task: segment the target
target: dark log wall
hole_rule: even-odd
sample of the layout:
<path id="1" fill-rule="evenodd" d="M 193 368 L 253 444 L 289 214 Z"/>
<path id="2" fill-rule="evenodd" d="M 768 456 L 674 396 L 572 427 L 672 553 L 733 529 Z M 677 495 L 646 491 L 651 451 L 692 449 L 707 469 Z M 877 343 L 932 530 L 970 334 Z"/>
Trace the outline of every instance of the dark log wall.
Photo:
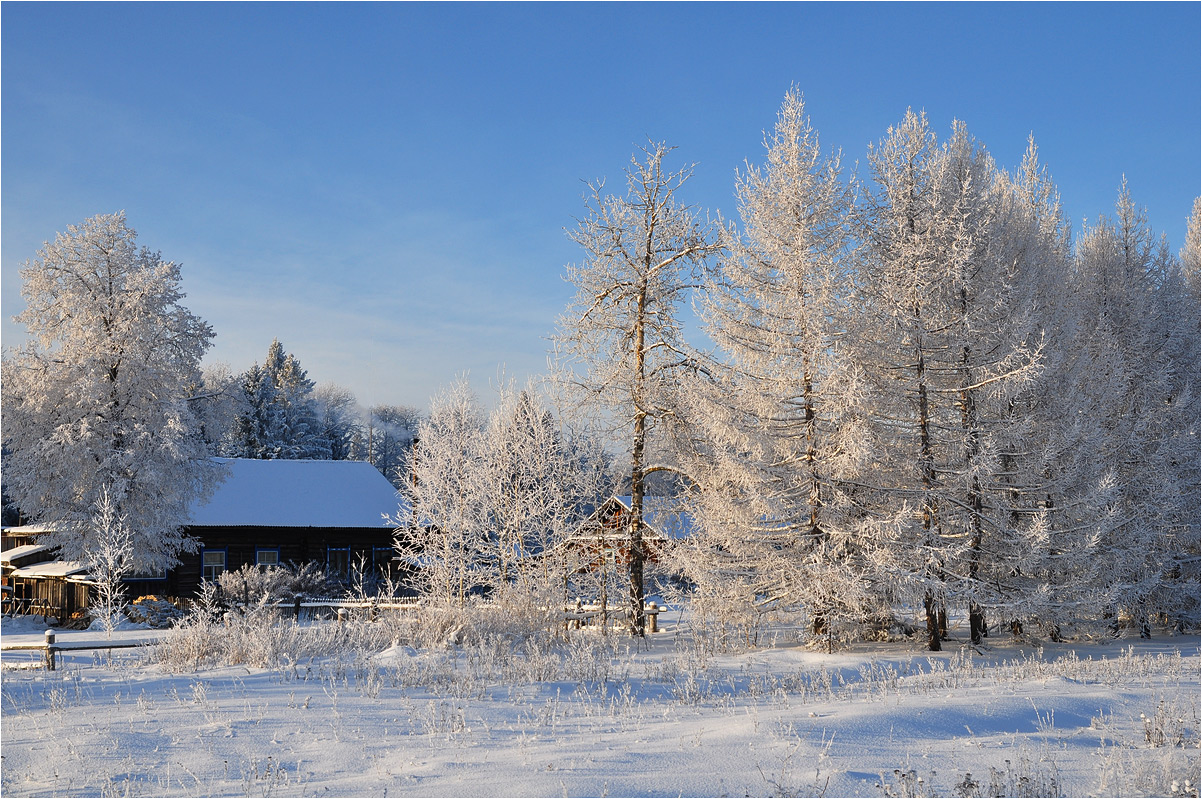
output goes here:
<path id="1" fill-rule="evenodd" d="M 127 581 L 127 595 L 132 599 L 145 594 L 153 594 L 185 598 L 195 597 L 200 587 L 202 572 L 202 553 L 204 549 L 221 549 L 226 551 L 226 570 L 237 570 L 245 564 L 255 564 L 257 549 L 279 549 L 279 564 L 316 562 L 325 566 L 329 548 L 348 548 L 351 564 L 362 555 L 371 566 L 375 549 L 389 549 L 393 548 L 395 531 L 389 528 L 199 527 L 193 527 L 187 532 L 201 542 L 197 552 L 181 554 L 181 565 L 169 572 L 166 580 Z"/>

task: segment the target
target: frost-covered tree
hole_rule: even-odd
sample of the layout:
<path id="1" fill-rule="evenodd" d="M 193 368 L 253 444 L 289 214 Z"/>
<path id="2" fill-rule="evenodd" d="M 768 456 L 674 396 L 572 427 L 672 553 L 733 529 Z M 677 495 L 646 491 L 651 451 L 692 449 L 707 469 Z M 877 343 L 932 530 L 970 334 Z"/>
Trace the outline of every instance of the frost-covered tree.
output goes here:
<path id="1" fill-rule="evenodd" d="M 1198 376 L 1197 299 L 1164 241 L 1151 234 L 1145 214 L 1133 201 L 1124 181 L 1113 218 L 1104 216 L 1078 238 L 1072 274 L 1076 331 L 1072 343 L 1075 361 L 1066 374 L 1064 389 L 1081 404 L 1081 448 L 1088 460 L 1079 466 L 1079 493 L 1070 496 L 1080 509 L 1077 514 L 1087 555 L 1075 565 L 1073 579 L 1089 590 L 1072 592 L 1080 603 L 1105 611 L 1111 618 L 1132 617 L 1146 634 L 1150 614 L 1178 612 L 1178 601 L 1168 599 L 1165 588 L 1178 568 L 1182 547 L 1196 535 L 1198 507 Z"/>
<path id="2" fill-rule="evenodd" d="M 999 445 L 1012 423 L 999 399 L 1007 389 L 1022 386 L 1038 372 L 1039 348 L 1031 341 L 1026 320 L 1025 273 L 1040 262 L 1013 234 L 1023 222 L 1006 214 L 1007 184 L 986 152 L 958 122 L 949 140 L 939 148 L 924 116 L 910 112 L 868 156 L 874 186 L 866 206 L 860 295 L 852 335 L 865 372 L 873 383 L 875 427 L 884 448 L 878 471 L 866 480 L 876 495 L 874 516 L 883 555 L 877 562 L 882 578 L 924 605 L 930 649 L 937 649 L 947 632 L 946 603 L 953 598 L 967 601 L 973 640 L 984 634 L 983 600 L 994 598 L 981 570 L 1000 555 L 1020 553 L 997 479 L 1001 467 Z"/>
<path id="3" fill-rule="evenodd" d="M 356 398 L 352 392 L 331 382 L 326 382 L 317 386 L 313 392 L 314 410 L 318 425 L 317 429 L 319 438 L 324 442 L 323 449 L 328 447 L 330 460 L 344 460 L 352 458 L 356 441 L 360 438 L 360 416 Z"/>
<path id="4" fill-rule="evenodd" d="M 131 564 L 134 559 L 134 537 L 123 516 L 119 515 L 116 505 L 106 487 L 102 487 L 91 522 L 91 527 L 96 543 L 87 553 L 85 563 L 90 577 L 94 583 L 95 603 L 90 609 L 94 618 L 100 621 L 108 637 L 123 617 L 127 606 L 123 580 L 131 571 Z"/>
<path id="5" fill-rule="evenodd" d="M 262 459 L 329 459 L 330 453 L 329 442 L 322 438 L 313 397 L 314 385 L 294 355 L 286 352 L 276 338 L 270 346 L 262 367 L 256 361 L 243 377 L 243 387 L 247 408 L 236 420 L 233 453 L 239 457 Z"/>
<path id="6" fill-rule="evenodd" d="M 137 244 L 135 232 L 127 226 L 123 213 L 96 216 L 58 236 L 21 270 L 26 309 L 15 318 L 27 328 L 31 340 L 5 355 L 3 369 L 3 429 L 5 486 L 26 515 L 55 529 L 45 540 L 60 547 L 62 558 L 83 559 L 97 547 L 96 531 L 89 522 L 103 489 L 134 535 L 134 568 L 161 568 L 176 564 L 178 554 L 196 544 L 183 533 L 190 503 L 209 489 L 217 476 L 187 399 L 189 388 L 199 383 L 199 365 L 213 335 L 208 325 L 181 305 L 180 266 Z"/>
<path id="7" fill-rule="evenodd" d="M 519 392 L 511 383 L 500 386 L 496 406 L 487 415 L 465 380 L 459 380 L 432 400 L 430 417 L 420 423 L 403 492 L 409 503 L 405 519 L 398 519 L 398 546 L 405 558 L 418 565 L 418 587 L 422 595 L 440 604 L 460 608 L 472 593 L 486 594 L 514 609 L 550 608 L 561 600 L 567 565 L 556 547 L 577 533 L 610 485 L 609 462 L 597 440 L 556 422 L 531 384 Z"/>
<path id="8" fill-rule="evenodd" d="M 361 425 L 355 442 L 353 458 L 370 462 L 399 489 L 406 480 L 406 463 L 418 432 L 422 414 L 416 407 L 382 404 L 371 407 L 367 412 L 365 421 Z"/>
<path id="9" fill-rule="evenodd" d="M 1202 294 L 1202 266 L 1199 248 L 1199 241 L 1202 236 L 1202 198 L 1196 198 L 1187 225 L 1186 241 L 1179 255 L 1181 272 L 1189 290 L 1195 298 Z"/>
<path id="10" fill-rule="evenodd" d="M 497 402 L 484 429 L 483 487 L 491 533 L 497 548 L 499 586 L 516 585 L 525 596 L 560 586 L 565 575 L 559 569 L 561 561 L 553 556 L 553 549 L 579 532 L 587 517 L 611 490 L 610 463 L 598 441 L 557 420 L 539 397 L 535 384 L 530 383 L 520 390 L 510 383 L 499 386 Z"/>
<path id="11" fill-rule="evenodd" d="M 200 384 L 193 389 L 190 405 L 200 425 L 201 434 L 210 452 L 219 456 L 235 456 L 237 449 L 235 435 L 239 417 L 249 413 L 249 408 L 242 386 L 242 376 L 233 373 L 227 363 L 216 363 L 205 367 L 201 374 Z"/>
<path id="12" fill-rule="evenodd" d="M 682 567 L 698 586 L 698 597 L 719 600 L 717 615 L 729 619 L 783 609 L 807 612 L 815 635 L 828 634 L 837 615 L 845 622 L 862 615 L 868 600 L 864 592 L 862 520 L 849 490 L 872 450 L 872 432 L 863 423 L 863 381 L 843 345 L 853 278 L 851 214 L 854 200 L 852 184 L 843 177 L 839 155 L 823 156 L 799 91 L 787 94 L 773 132 L 765 137 L 766 159 L 762 166 L 750 166 L 736 178 L 742 236 L 728 235 L 727 252 L 707 283 L 700 308 L 710 338 L 717 343 L 720 360 L 693 386 L 691 416 L 696 426 L 697 456 L 690 469 L 698 487 L 692 497 L 698 529 Z M 749 609 L 741 615 L 731 602 Z"/>
<path id="13" fill-rule="evenodd" d="M 470 594 L 494 582 L 489 567 L 495 562 L 490 553 L 489 529 L 482 480 L 484 410 L 464 377 L 432 398 L 429 417 L 419 424 L 417 443 L 410 452 L 409 479 L 401 488 L 409 506 L 392 521 L 398 525 L 397 547 L 403 559 L 416 565 L 417 591 L 428 600 L 450 608 L 463 608 Z"/>
<path id="14" fill-rule="evenodd" d="M 567 280 L 576 288 L 576 296 L 559 322 L 556 341 L 572 385 L 578 388 L 582 401 L 608 415 L 615 431 L 621 430 L 630 444 L 631 523 L 629 540 L 631 632 L 641 636 L 645 630 L 644 589 L 643 502 L 648 461 L 648 445 L 673 422 L 677 422 L 679 374 L 698 365 L 683 341 L 679 311 L 697 283 L 698 266 L 722 247 L 716 236 L 693 208 L 679 204 L 675 195 L 691 176 L 691 167 L 670 173 L 663 163 L 671 149 L 662 143 L 645 147 L 643 161 L 635 157 L 626 171 L 626 196 L 604 196 L 604 184 L 591 184 L 587 215 L 569 235 L 585 251 L 583 262 L 568 267 Z"/>

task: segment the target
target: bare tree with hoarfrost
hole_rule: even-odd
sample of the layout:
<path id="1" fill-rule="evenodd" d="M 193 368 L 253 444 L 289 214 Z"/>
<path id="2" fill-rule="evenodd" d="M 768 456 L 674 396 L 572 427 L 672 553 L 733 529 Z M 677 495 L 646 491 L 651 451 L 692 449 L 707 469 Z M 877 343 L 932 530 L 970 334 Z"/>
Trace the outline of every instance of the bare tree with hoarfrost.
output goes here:
<path id="1" fill-rule="evenodd" d="M 1196 198 L 1187 222 L 1186 241 L 1179 255 L 1181 273 L 1190 292 L 1196 297 L 1202 294 L 1202 263 L 1200 263 L 1199 240 L 1202 235 L 1202 198 Z"/>
<path id="2" fill-rule="evenodd" d="M 496 560 L 494 594 L 507 607 L 528 612 L 532 608 L 552 609 L 564 601 L 564 590 L 576 567 L 567 550 L 572 540 L 579 538 L 590 514 L 612 490 L 609 459 L 598 441 L 563 421 L 557 421 L 532 382 L 520 390 L 510 383 L 498 386 L 498 400 L 482 432 L 484 452 L 481 481 Z"/>
<path id="3" fill-rule="evenodd" d="M 490 562 L 488 526 L 480 466 L 484 456 L 482 431 L 486 415 L 464 377 L 432 398 L 429 416 L 419 424 L 417 445 L 411 450 L 409 472 L 412 478 L 401 488 L 409 506 L 391 520 L 398 526 L 397 548 L 402 558 L 415 566 L 419 594 L 447 608 L 463 608 L 473 591 L 492 583 L 492 575 L 487 573 Z"/>
<path id="4" fill-rule="evenodd" d="M 99 544 L 89 521 L 103 489 L 134 535 L 134 568 L 163 568 L 176 564 L 178 553 L 195 545 L 182 531 L 191 501 L 208 491 L 218 477 L 187 401 L 189 388 L 199 383 L 199 363 L 213 335 L 209 326 L 181 305 L 180 266 L 137 244 L 135 232 L 127 226 L 123 213 L 96 216 L 56 237 L 21 271 L 26 310 L 15 318 L 27 328 L 32 340 L 3 358 L 3 431 L 6 487 L 27 515 L 55 529 L 45 537 L 66 559 L 82 559 Z"/>
<path id="5" fill-rule="evenodd" d="M 317 424 L 318 437 L 324 442 L 323 449 L 328 448 L 330 460 L 346 460 L 352 458 L 356 441 L 360 436 L 361 426 L 357 401 L 353 393 L 349 390 L 332 382 L 326 382 L 315 386 L 312 396 Z"/>
<path id="6" fill-rule="evenodd" d="M 352 449 L 352 459 L 367 460 L 399 489 L 407 481 L 406 464 L 423 416 L 418 409 L 409 406 L 380 404 L 367 409 L 366 417 L 360 425 Z"/>
<path id="7" fill-rule="evenodd" d="M 127 604 L 124 588 L 124 578 L 132 572 L 131 565 L 134 559 L 134 537 L 124 517 L 119 515 L 118 510 L 106 487 L 102 487 L 90 525 L 96 541 L 94 547 L 88 551 L 85 563 L 90 577 L 95 585 L 95 601 L 90 610 L 94 618 L 100 620 L 108 637 L 124 615 Z"/>
<path id="8" fill-rule="evenodd" d="M 1103 217 L 1079 237 L 1072 274 L 1076 316 L 1075 363 L 1066 376 L 1066 387 L 1082 404 L 1082 446 L 1089 459 L 1081 471 L 1081 491 L 1076 496 L 1085 552 L 1076 579 L 1090 588 L 1077 594 L 1081 602 L 1105 611 L 1117 624 L 1123 616 L 1132 619 L 1146 636 L 1151 615 L 1179 612 L 1181 597 L 1169 598 L 1181 555 L 1198 536 L 1198 301 L 1163 239 L 1152 236 L 1144 211 L 1134 204 L 1124 180 L 1113 217 Z"/>
<path id="9" fill-rule="evenodd" d="M 242 385 L 242 376 L 233 373 L 227 363 L 215 363 L 204 367 L 201 373 L 200 382 L 192 391 L 193 396 L 190 406 L 199 423 L 201 435 L 211 453 L 220 457 L 236 453 L 235 432 L 238 418 L 249 412 L 249 406 Z"/>
<path id="10" fill-rule="evenodd" d="M 749 168 L 736 179 L 743 235 L 727 234 L 727 253 L 708 282 L 700 303 L 701 316 L 723 359 L 693 386 L 696 457 L 689 470 L 697 482 L 692 509 L 704 533 L 688 543 L 684 569 L 698 585 L 698 597 L 719 599 L 723 618 L 742 616 L 730 603 L 752 606 L 750 618 L 772 609 L 801 609 L 808 613 L 814 635 L 827 635 L 837 623 L 859 617 L 867 607 L 862 557 L 867 544 L 849 481 L 860 473 L 872 451 L 872 433 L 863 422 L 864 384 L 843 345 L 853 278 L 851 213 L 855 186 L 843 177 L 839 155 L 824 156 L 807 117 L 800 91 L 787 93 L 772 134 L 765 135 L 766 162 Z"/>
<path id="11" fill-rule="evenodd" d="M 683 340 L 678 310 L 697 284 L 697 267 L 722 246 L 710 228 L 691 208 L 679 204 L 675 195 L 691 176 L 691 167 L 670 173 L 663 164 L 671 148 L 654 143 L 643 149 L 644 160 L 633 158 L 626 172 L 627 192 L 624 197 L 603 195 L 604 184 L 590 185 L 589 214 L 569 236 L 586 251 L 583 262 L 568 267 L 567 280 L 577 289 L 575 298 L 559 322 L 556 340 L 570 383 L 578 389 L 582 402 L 609 415 L 614 430 L 629 436 L 632 505 L 629 538 L 631 633 L 641 636 L 645 631 L 644 587 L 643 502 L 648 464 L 648 445 L 658 431 L 677 419 L 679 375 L 697 365 Z"/>
<path id="12" fill-rule="evenodd" d="M 549 612 L 561 599 L 570 568 L 558 546 L 576 535 L 610 486 L 608 461 L 596 440 L 555 421 L 531 384 L 519 391 L 511 384 L 500 385 L 497 405 L 487 415 L 465 379 L 459 380 L 432 399 L 430 417 L 420 423 L 409 466 L 410 478 L 402 489 L 409 506 L 393 520 L 398 526 L 397 546 L 404 558 L 415 565 L 420 594 L 443 607 L 462 608 L 472 595 L 488 595 L 511 611 L 529 613 L 539 607 Z"/>

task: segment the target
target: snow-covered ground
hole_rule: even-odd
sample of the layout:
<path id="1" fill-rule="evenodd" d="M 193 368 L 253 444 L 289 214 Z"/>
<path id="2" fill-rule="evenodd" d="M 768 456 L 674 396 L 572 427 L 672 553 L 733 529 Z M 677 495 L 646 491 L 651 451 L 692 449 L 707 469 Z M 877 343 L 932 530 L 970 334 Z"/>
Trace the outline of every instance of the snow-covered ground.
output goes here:
<path id="1" fill-rule="evenodd" d="M 492 646 L 462 646 L 423 651 L 397 645 L 378 652 L 307 660 L 271 669 L 230 666 L 178 673 L 148 662 L 138 649 L 64 654 L 57 672 L 19 667 L 34 654 L 5 652 L 2 691 L 2 793 L 7 796 L 52 795 L 496 796 L 1021 795 L 1196 795 L 1199 778 L 1199 637 L 1184 636 L 1036 648 L 996 639 L 981 653 L 953 642 L 945 653 L 929 654 L 908 643 L 863 645 L 829 655 L 786 644 L 735 654 L 705 653 L 664 616 L 665 628 L 640 649 L 620 635 L 607 644 L 585 631 L 558 649 L 528 647 L 517 653 Z M 4 619 L 3 643 L 41 640 L 42 624 Z M 103 640 L 103 632 L 60 632 L 59 642 Z M 147 631 L 127 630 L 114 637 L 145 637 Z"/>

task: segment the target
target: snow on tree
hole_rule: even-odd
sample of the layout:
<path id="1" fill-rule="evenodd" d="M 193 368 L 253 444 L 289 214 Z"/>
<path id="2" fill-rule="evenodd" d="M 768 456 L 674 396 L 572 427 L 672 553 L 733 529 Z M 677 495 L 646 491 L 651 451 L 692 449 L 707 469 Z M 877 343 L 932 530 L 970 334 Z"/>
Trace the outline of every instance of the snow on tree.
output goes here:
<path id="1" fill-rule="evenodd" d="M 1054 186 L 1032 138 L 1016 175 L 997 174 L 998 213 L 1005 230 L 1002 261 L 1011 265 L 1008 309 L 1003 327 L 998 328 L 1015 347 L 1039 353 L 1039 370 L 1023 380 L 998 382 L 983 400 L 997 425 L 991 433 L 996 451 L 996 470 L 985 488 L 991 509 L 990 534 L 975 563 L 980 581 L 993 587 L 991 605 L 1017 630 L 1025 618 L 1042 623 L 1053 637 L 1057 634 L 1056 616 L 1064 598 L 1058 587 L 1064 580 L 1059 565 L 1083 554 L 1063 500 L 1067 487 L 1075 482 L 1073 468 L 1066 468 L 1081 451 L 1072 398 L 1061 394 L 1060 376 L 1072 359 L 1071 338 L 1075 329 L 1065 277 L 1070 270 L 1071 235 Z M 984 633 L 978 625 L 972 632 Z"/>
<path id="2" fill-rule="evenodd" d="M 799 608 L 808 612 L 815 635 L 831 633 L 835 615 L 859 618 L 867 606 L 862 565 L 857 561 L 866 544 L 851 487 L 871 452 L 872 433 L 862 422 L 863 380 L 842 346 L 853 277 L 851 270 L 853 186 L 843 178 L 839 155 L 823 156 L 799 90 L 786 95 L 773 133 L 765 136 L 766 164 L 750 167 L 736 179 L 743 236 L 728 235 L 726 256 L 708 282 L 699 307 L 709 335 L 723 358 L 691 387 L 698 456 L 689 467 L 699 489 L 692 496 L 699 535 L 688 543 L 682 569 L 699 585 L 699 598 L 716 589 L 721 618 L 755 617 L 774 608 Z M 731 604 L 748 606 L 742 615 Z"/>
<path id="3" fill-rule="evenodd" d="M 1196 298 L 1202 294 L 1202 287 L 1200 283 L 1202 279 L 1202 267 L 1199 242 L 1202 235 L 1202 198 L 1196 198 L 1187 225 L 1186 241 L 1179 255 L 1181 272 L 1189 289 Z"/>
<path id="4" fill-rule="evenodd" d="M 1079 521 L 1088 532 L 1088 551 L 1094 555 L 1079 562 L 1074 579 L 1093 588 L 1079 598 L 1116 620 L 1127 615 L 1147 634 L 1150 614 L 1178 612 L 1181 597 L 1169 598 L 1165 590 L 1198 528 L 1198 372 L 1197 301 L 1163 239 L 1152 236 L 1144 211 L 1135 205 L 1123 180 L 1114 218 L 1103 217 L 1079 237 L 1072 275 L 1076 315 L 1075 360 L 1063 387 L 1082 403 L 1082 446 L 1088 460 L 1080 471 Z"/>
<path id="5" fill-rule="evenodd" d="M 330 460 L 344 460 L 351 459 L 354 452 L 355 442 L 360 436 L 360 422 L 358 405 L 354 394 L 349 390 L 330 382 L 325 382 L 315 388 L 312 395 L 317 423 L 317 435 L 324 443 L 323 450 L 328 447 Z"/>
<path id="6" fill-rule="evenodd" d="M 578 565 L 569 557 L 568 543 L 580 537 L 590 514 L 611 491 L 610 463 L 598 441 L 556 420 L 532 381 L 519 391 L 511 382 L 498 385 L 498 400 L 484 427 L 481 483 L 495 560 L 493 596 L 515 612 L 529 612 L 529 608 L 553 609 L 564 601 L 564 588 Z"/>
<path id="7" fill-rule="evenodd" d="M 406 480 L 406 464 L 418 430 L 422 416 L 416 407 L 380 404 L 368 409 L 366 419 L 361 425 L 354 444 L 353 458 L 371 462 L 378 470 L 396 486 L 400 489 Z"/>
<path id="8" fill-rule="evenodd" d="M 549 609 L 562 600 L 563 587 L 569 575 L 557 546 L 577 533 L 604 492 L 610 488 L 608 462 L 596 441 L 556 422 L 531 385 L 518 392 L 512 384 L 500 385 L 497 406 L 486 414 L 464 378 L 459 380 L 433 398 L 429 417 L 420 422 L 403 493 L 409 503 L 405 518 L 393 518 L 399 529 L 398 546 L 404 558 L 416 566 L 420 594 L 445 607 L 461 608 L 473 594 L 490 595 L 504 606 L 527 614 L 533 606 Z"/>
<path id="9" fill-rule="evenodd" d="M 852 337 L 875 394 L 874 422 L 886 450 L 881 470 L 867 481 L 878 495 L 875 517 L 884 554 L 877 564 L 902 593 L 924 603 L 929 647 L 937 651 L 947 630 L 946 604 L 953 596 L 969 602 L 971 635 L 978 641 L 985 627 L 981 603 L 992 589 L 981 573 L 988 552 L 1018 552 L 1010 526 L 995 478 L 1000 469 L 999 440 L 1010 423 L 996 400 L 1010 387 L 1022 386 L 1036 375 L 1040 352 L 1032 345 L 1023 316 L 1027 305 L 1019 290 L 1030 253 L 1017 246 L 1003 209 L 1007 187 L 988 154 L 958 122 L 949 141 L 939 148 L 924 116 L 910 112 L 868 157 L 875 187 L 866 209 L 860 297 Z"/>
<path id="10" fill-rule="evenodd" d="M 330 459 L 330 443 L 322 438 L 313 398 L 314 384 L 293 354 L 285 352 L 278 339 L 273 339 L 262 367 L 256 362 L 243 376 L 243 390 L 249 408 L 238 417 L 235 426 L 235 441 L 231 455 L 259 459 Z"/>
<path id="11" fill-rule="evenodd" d="M 417 589 L 426 599 L 448 608 L 463 608 L 472 592 L 494 581 L 486 569 L 490 564 L 488 522 L 483 497 L 482 472 L 484 411 L 466 379 L 461 378 L 432 398 L 429 417 L 419 424 L 417 443 L 410 452 L 409 480 L 401 489 L 409 505 L 404 515 L 391 519 L 398 527 L 397 547 L 403 559 L 415 565 Z"/>
<path id="12" fill-rule="evenodd" d="M 238 418 L 249 412 L 246 396 L 242 389 L 242 376 L 234 374 L 227 363 L 215 363 L 203 368 L 199 385 L 193 388 L 190 406 L 200 425 L 201 434 L 210 453 L 220 456 L 236 455 L 235 432 Z"/>
<path id="13" fill-rule="evenodd" d="M 88 523 L 103 491 L 134 535 L 134 568 L 161 568 L 176 564 L 178 553 L 196 546 L 182 531 L 191 501 L 207 492 L 218 477 L 187 401 L 189 387 L 199 384 L 199 363 L 212 338 L 212 328 L 181 305 L 180 266 L 137 244 L 135 231 L 128 227 L 123 213 L 96 216 L 58 236 L 21 270 L 26 309 L 15 319 L 26 326 L 31 340 L 3 359 L 3 431 L 6 487 L 26 515 L 53 528 L 45 542 L 59 546 L 63 559 L 83 559 L 97 548 L 96 530 Z"/>
<path id="14" fill-rule="evenodd" d="M 134 558 L 134 537 L 124 517 L 119 515 L 116 505 L 106 487 L 102 487 L 91 523 L 95 544 L 87 553 L 85 564 L 95 585 L 95 599 L 90 609 L 94 618 L 100 620 L 108 638 L 125 613 L 127 603 L 124 591 L 124 577 L 131 572 L 131 564 Z"/>
<path id="15" fill-rule="evenodd" d="M 698 266 L 721 246 L 711 229 L 692 208 L 679 204 L 675 196 L 691 175 L 691 167 L 669 173 L 663 163 L 671 148 L 653 143 L 643 150 L 644 159 L 633 158 L 626 172 L 627 196 L 603 196 L 604 183 L 592 184 L 586 203 L 589 213 L 569 236 L 586 251 L 583 262 L 568 267 L 567 279 L 576 289 L 575 297 L 558 323 L 557 348 L 566 359 L 567 380 L 578 389 L 581 400 L 609 417 L 613 428 L 629 435 L 632 506 L 630 533 L 630 617 L 632 634 L 643 635 L 645 629 L 644 590 L 643 502 L 648 461 L 648 444 L 674 419 L 680 374 L 697 366 L 683 340 L 678 310 L 696 285 Z"/>

